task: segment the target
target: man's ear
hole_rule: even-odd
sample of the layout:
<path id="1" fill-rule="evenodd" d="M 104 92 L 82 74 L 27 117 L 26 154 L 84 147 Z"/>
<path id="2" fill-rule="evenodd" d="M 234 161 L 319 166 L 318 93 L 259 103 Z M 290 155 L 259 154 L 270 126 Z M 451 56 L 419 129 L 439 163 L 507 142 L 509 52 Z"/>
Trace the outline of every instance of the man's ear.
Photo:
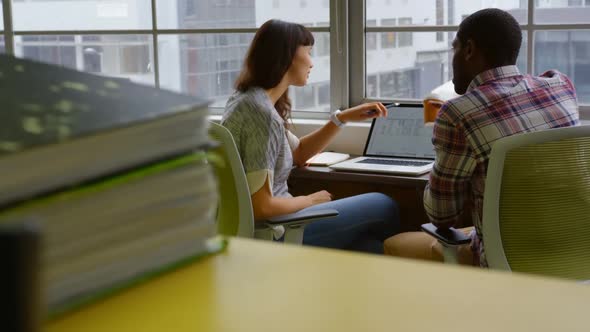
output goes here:
<path id="1" fill-rule="evenodd" d="M 465 44 L 463 48 L 464 51 L 463 52 L 465 60 L 472 60 L 474 57 L 477 50 L 475 45 L 472 39 L 468 39 Z"/>

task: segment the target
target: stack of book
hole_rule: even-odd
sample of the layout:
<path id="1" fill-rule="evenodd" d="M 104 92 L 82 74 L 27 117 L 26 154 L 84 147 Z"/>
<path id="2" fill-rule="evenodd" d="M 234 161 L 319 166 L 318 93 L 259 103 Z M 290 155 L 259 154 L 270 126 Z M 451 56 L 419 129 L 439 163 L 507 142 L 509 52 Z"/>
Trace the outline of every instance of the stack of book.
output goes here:
<path id="1" fill-rule="evenodd" d="M 52 314 L 58 313 L 196 257 L 214 250 L 208 241 L 215 233 L 215 218 L 217 194 L 216 182 L 206 159 L 207 133 L 207 103 L 195 98 L 136 84 L 126 80 L 104 77 L 2 55 L 0 59 L 0 181 L 0 225 L 17 225 L 27 220 L 34 220 L 42 235 L 41 268 L 43 298 Z"/>

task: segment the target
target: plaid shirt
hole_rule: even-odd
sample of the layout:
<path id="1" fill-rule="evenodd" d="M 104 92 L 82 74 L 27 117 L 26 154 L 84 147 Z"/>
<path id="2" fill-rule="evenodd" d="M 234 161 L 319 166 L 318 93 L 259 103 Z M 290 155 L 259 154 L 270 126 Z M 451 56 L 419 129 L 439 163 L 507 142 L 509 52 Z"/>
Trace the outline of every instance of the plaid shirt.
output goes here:
<path id="1" fill-rule="evenodd" d="M 424 193 L 424 204 L 426 212 L 433 223 L 440 227 L 450 227 L 458 220 L 462 213 L 465 199 L 470 198 L 473 203 L 472 214 L 475 230 L 472 234 L 472 246 L 476 265 L 487 266 L 481 239 L 483 197 L 488 161 L 493 143 L 500 138 L 518 133 L 535 131 L 553 128 L 579 125 L 579 116 L 575 91 L 572 83 L 566 76 L 556 71 L 549 71 L 538 77 L 520 74 L 516 66 L 504 66 L 485 71 L 474 78 L 464 95 L 448 101 L 441 108 L 435 122 L 432 140 L 436 150 L 436 160 Z"/>

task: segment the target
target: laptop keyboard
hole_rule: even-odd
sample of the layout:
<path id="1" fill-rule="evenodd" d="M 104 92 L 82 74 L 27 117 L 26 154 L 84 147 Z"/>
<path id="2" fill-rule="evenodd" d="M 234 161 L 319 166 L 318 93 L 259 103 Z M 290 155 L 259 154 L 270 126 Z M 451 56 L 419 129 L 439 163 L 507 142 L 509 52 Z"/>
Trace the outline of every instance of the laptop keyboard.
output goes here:
<path id="1" fill-rule="evenodd" d="M 356 162 L 356 163 L 371 164 L 388 165 L 409 166 L 424 166 L 430 164 L 430 162 L 412 161 L 405 160 L 385 159 L 376 159 L 368 158 Z"/>

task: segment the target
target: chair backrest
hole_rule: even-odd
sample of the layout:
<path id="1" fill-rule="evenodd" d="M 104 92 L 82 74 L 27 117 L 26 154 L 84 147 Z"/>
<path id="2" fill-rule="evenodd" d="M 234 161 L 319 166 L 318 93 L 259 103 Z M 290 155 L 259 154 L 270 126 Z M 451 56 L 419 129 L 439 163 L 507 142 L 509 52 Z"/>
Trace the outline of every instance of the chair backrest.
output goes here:
<path id="1" fill-rule="evenodd" d="M 250 194 L 244 169 L 236 145 L 230 132 L 224 127 L 218 124 L 211 122 L 209 132 L 210 136 L 222 144 L 215 151 L 222 160 L 222 163 L 214 164 L 215 171 L 218 178 L 219 190 L 220 196 L 217 220 L 219 233 L 224 235 L 246 237 L 254 237 L 254 222 L 253 211 Z"/>
<path id="2" fill-rule="evenodd" d="M 483 237 L 486 256 L 490 268 L 494 268 L 581 280 L 590 279 L 590 126 L 553 129 L 516 135 L 500 139 L 494 144 L 489 162 L 484 196 L 483 219 Z"/>

